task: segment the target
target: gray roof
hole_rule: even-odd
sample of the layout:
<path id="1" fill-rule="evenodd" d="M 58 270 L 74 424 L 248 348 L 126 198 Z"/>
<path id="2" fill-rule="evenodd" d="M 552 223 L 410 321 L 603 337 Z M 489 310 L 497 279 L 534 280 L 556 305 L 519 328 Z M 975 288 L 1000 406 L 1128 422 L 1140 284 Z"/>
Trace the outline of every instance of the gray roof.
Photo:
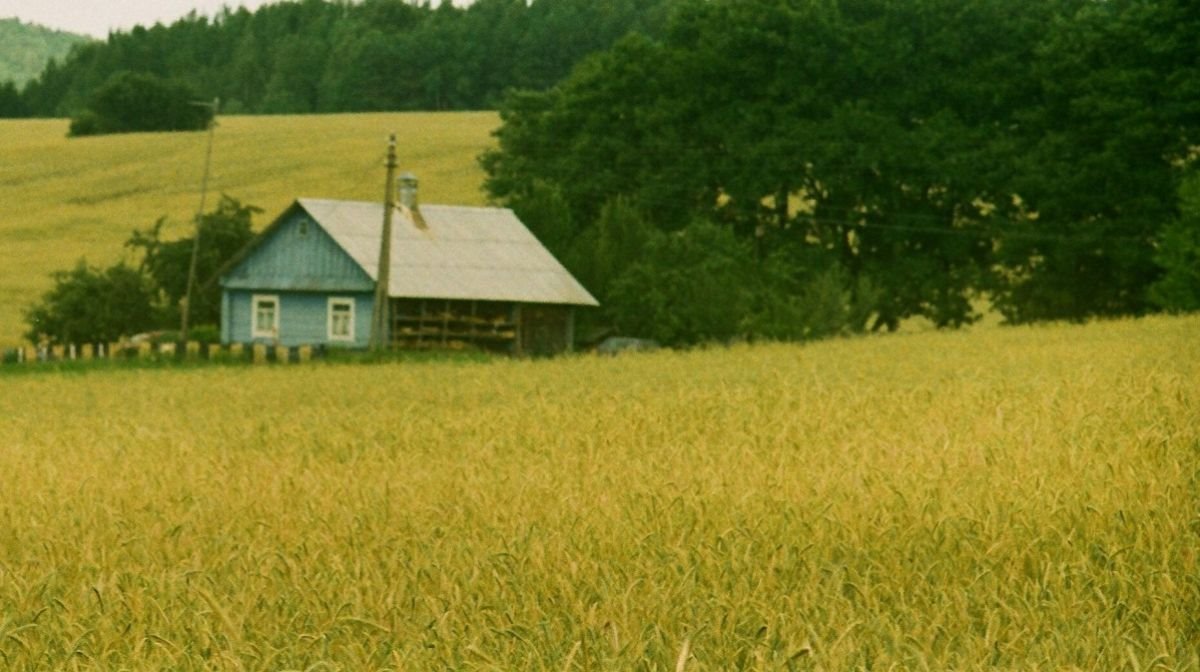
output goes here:
<path id="1" fill-rule="evenodd" d="M 484 300 L 596 306 L 599 302 L 551 255 L 509 209 L 436 205 L 421 205 L 419 210 L 426 227 L 417 227 L 407 209 L 398 208 L 393 219 L 389 291 L 391 297 Z M 373 281 L 377 279 L 383 208 L 381 203 L 303 199 L 297 203 L 360 265 Z"/>

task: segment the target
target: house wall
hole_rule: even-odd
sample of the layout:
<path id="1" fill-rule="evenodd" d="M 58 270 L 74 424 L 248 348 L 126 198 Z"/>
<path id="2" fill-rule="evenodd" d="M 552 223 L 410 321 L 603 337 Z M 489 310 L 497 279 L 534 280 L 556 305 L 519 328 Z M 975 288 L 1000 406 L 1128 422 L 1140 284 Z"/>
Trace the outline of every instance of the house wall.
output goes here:
<path id="1" fill-rule="evenodd" d="M 369 344 L 371 318 L 373 307 L 373 295 L 369 292 L 308 292 L 228 289 L 223 292 L 222 339 L 223 343 L 276 343 L 287 346 L 314 344 L 326 344 L 336 347 L 363 348 Z M 255 338 L 252 334 L 253 296 L 263 294 L 279 296 L 279 338 Z M 328 336 L 328 301 L 330 297 L 354 299 L 354 341 L 329 341 Z"/>
<path id="2" fill-rule="evenodd" d="M 222 286 L 227 289 L 327 292 L 372 292 L 375 283 L 334 240 L 301 209 L 295 208 L 254 251 L 223 276 Z"/>

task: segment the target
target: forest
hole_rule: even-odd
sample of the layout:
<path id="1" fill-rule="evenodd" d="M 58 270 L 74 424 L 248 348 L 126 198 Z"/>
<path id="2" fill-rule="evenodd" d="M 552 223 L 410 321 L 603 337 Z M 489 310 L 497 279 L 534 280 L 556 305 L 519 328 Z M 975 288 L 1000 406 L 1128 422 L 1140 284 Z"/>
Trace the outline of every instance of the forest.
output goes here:
<path id="1" fill-rule="evenodd" d="M 970 324 L 985 310 L 997 310 L 1007 323 L 1136 315 L 1162 310 L 1200 310 L 1200 71 L 1200 5 L 1189 0 L 1034 1 L 990 0 L 682 0 L 660 38 L 634 34 L 576 68 L 561 84 L 542 92 L 513 92 L 503 106 L 498 148 L 483 156 L 491 197 L 513 206 L 605 305 L 605 314 L 620 330 L 678 343 L 747 337 L 802 338 L 866 330 L 893 330 L 912 317 L 943 327 Z"/>
<path id="2" fill-rule="evenodd" d="M 800 339 L 872 330 L 893 330 L 914 317 L 944 328 L 969 324 L 993 310 L 1010 323 L 1134 315 L 1200 308 L 1200 41 L 1200 5 L 1189 0 L 650 0 L 478 0 L 466 8 L 385 0 L 354 3 L 302 0 L 109 35 L 107 42 L 83 45 L 20 90 L 24 110 L 33 115 L 73 115 L 109 82 L 134 71 L 185 84 L 203 98 L 220 96 L 225 113 L 302 113 L 383 110 L 500 109 L 497 145 L 481 156 L 489 199 L 512 208 L 605 305 L 590 326 L 680 344 L 746 338 Z"/>
<path id="3" fill-rule="evenodd" d="M 508 88 L 544 89 L 559 81 L 583 56 L 608 47 L 632 30 L 657 35 L 665 24 L 669 0 L 537 0 L 478 0 L 464 9 L 445 0 L 436 6 L 397 0 L 304 0 L 265 5 L 255 11 L 226 8 L 212 18 L 194 13 L 174 23 L 109 34 L 107 41 L 78 45 L 66 59 L 54 62 L 19 92 L 24 115 L 71 117 L 86 107 L 90 94 L 124 70 L 183 82 L 207 100 L 220 97 L 226 113 L 291 114 L 364 111 L 494 109 Z"/>

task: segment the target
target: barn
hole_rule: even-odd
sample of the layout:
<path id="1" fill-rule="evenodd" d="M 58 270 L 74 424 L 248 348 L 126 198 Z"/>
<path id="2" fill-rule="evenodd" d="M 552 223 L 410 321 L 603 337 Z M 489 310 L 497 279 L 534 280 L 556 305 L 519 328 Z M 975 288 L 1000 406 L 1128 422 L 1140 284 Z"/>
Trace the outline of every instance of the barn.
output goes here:
<path id="1" fill-rule="evenodd" d="M 390 322 L 387 337 L 393 347 L 406 348 L 472 346 L 516 354 L 552 354 L 570 350 L 574 339 L 575 309 L 599 304 L 507 208 L 416 205 L 412 208 L 399 206 L 394 209 L 388 279 Z M 334 200 L 299 199 L 284 211 L 222 271 L 221 337 L 223 342 L 365 348 L 369 343 L 380 248 L 384 204 Z"/>

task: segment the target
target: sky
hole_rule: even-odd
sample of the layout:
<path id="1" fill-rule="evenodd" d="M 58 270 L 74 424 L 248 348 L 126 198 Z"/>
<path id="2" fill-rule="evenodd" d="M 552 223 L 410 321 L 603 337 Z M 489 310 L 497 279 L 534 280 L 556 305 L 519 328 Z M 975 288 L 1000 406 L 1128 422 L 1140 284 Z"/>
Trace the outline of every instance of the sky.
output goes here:
<path id="1" fill-rule="evenodd" d="M 35 23 L 48 27 L 105 39 L 110 30 L 127 30 L 138 24 L 151 27 L 156 21 L 168 24 L 184 16 L 194 9 L 199 13 L 211 16 L 223 6 L 245 6 L 251 10 L 277 0 L 0 0 L 0 18 L 16 17 L 25 23 Z"/>

